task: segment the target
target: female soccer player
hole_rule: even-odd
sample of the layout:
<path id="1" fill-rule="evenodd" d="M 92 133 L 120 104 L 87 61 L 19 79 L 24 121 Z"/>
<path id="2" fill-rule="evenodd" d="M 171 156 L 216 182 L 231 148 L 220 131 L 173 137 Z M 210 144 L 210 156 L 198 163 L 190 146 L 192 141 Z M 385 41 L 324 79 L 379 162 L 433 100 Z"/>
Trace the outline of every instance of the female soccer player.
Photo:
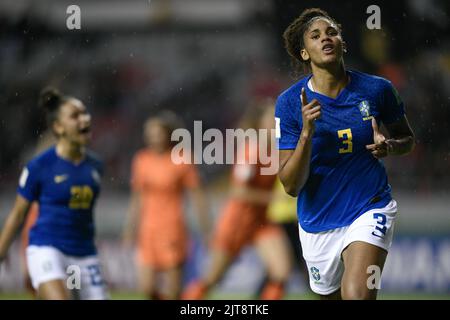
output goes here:
<path id="1" fill-rule="evenodd" d="M 289 88 L 278 97 L 275 115 L 281 132 L 279 141 L 280 157 L 279 176 L 287 192 L 298 197 L 299 232 L 304 256 L 310 273 L 310 283 L 312 290 L 326 298 L 361 299 L 376 299 L 379 281 L 368 281 L 374 270 L 381 272 L 392 241 L 394 222 L 397 210 L 396 202 L 391 198 L 391 190 L 383 164 L 379 159 L 389 155 L 401 155 L 409 153 L 414 148 L 414 136 L 406 118 L 402 101 L 391 83 L 385 79 L 355 71 L 346 70 L 342 56 L 346 51 L 339 24 L 322 9 L 307 9 L 289 25 L 284 33 L 285 47 L 294 61 L 307 67 L 312 72 Z M 381 121 L 388 133 L 388 138 L 378 130 Z"/>
<path id="2" fill-rule="evenodd" d="M 138 230 L 137 257 L 139 289 L 150 299 L 178 299 L 182 283 L 183 267 L 188 257 L 189 242 L 188 231 L 185 220 L 183 206 L 183 197 L 186 191 L 190 191 L 195 210 L 199 218 L 199 225 L 204 235 L 208 227 L 206 204 L 197 171 L 194 165 L 184 164 L 177 165 L 172 161 L 171 156 L 172 145 L 171 138 L 172 131 L 178 127 L 178 121 L 173 113 L 166 112 L 146 120 L 144 127 L 144 136 L 147 147 L 137 152 L 132 163 L 131 184 L 132 192 L 128 214 L 128 220 L 124 230 L 124 241 L 128 246 L 134 240 L 136 225 Z M 157 285 L 157 274 L 165 276 L 165 287 L 160 289 Z"/>
<path id="3" fill-rule="evenodd" d="M 94 240 L 93 208 L 100 190 L 100 182 L 103 165 L 86 150 L 86 146 L 90 139 L 91 125 L 90 115 L 81 101 L 75 98 L 62 95 L 54 89 L 48 88 L 41 93 L 40 104 L 47 112 L 48 122 L 57 139 L 56 145 L 37 156 L 28 163 L 21 174 L 16 201 L 7 219 L 0 236 L 0 260 L 4 258 L 15 234 L 23 222 L 32 202 L 36 201 L 40 207 L 37 220 L 30 232 L 27 250 L 27 261 L 32 284 L 37 291 L 39 299 L 67 299 L 71 298 L 90 299 L 106 299 L 106 293 Z"/>
<path id="4" fill-rule="evenodd" d="M 268 221 L 267 216 L 267 210 L 271 197 L 276 175 L 264 175 L 261 170 L 264 166 L 258 156 L 261 143 L 249 141 L 244 144 L 246 150 L 245 161 L 234 165 L 232 173 L 232 184 L 230 197 L 223 210 L 219 219 L 213 241 L 210 255 L 211 263 L 205 273 L 201 275 L 201 279 L 192 282 L 183 294 L 183 299 L 204 299 L 209 291 L 219 282 L 238 255 L 246 245 L 253 244 L 256 248 L 267 270 L 268 278 L 260 293 L 260 298 L 264 300 L 274 300 L 283 298 L 285 284 L 289 276 L 291 264 L 291 255 L 287 238 L 280 227 Z M 273 105 L 268 108 L 265 104 L 263 109 L 250 110 L 249 116 L 248 127 L 255 129 L 265 129 L 269 131 L 275 127 L 273 120 Z M 250 163 L 253 154 L 258 163 Z M 269 150 L 271 143 L 269 138 Z"/>

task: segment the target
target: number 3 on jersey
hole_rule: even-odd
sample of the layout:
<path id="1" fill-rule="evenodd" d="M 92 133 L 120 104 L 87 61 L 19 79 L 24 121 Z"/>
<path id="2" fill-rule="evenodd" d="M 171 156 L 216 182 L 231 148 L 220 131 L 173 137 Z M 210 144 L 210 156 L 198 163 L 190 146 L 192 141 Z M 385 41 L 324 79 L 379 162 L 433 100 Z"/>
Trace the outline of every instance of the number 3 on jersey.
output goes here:
<path id="1" fill-rule="evenodd" d="M 342 148 L 339 148 L 339 152 L 340 154 L 347 153 L 351 153 L 353 150 L 352 133 L 350 128 L 346 129 L 340 130 L 337 131 L 339 139 L 345 139 L 341 142 L 346 146 Z"/>
<path id="2" fill-rule="evenodd" d="M 69 204 L 69 208 L 72 209 L 88 209 L 90 208 L 93 197 L 93 192 L 90 186 L 72 186 L 70 191 L 71 193 L 71 198 Z"/>

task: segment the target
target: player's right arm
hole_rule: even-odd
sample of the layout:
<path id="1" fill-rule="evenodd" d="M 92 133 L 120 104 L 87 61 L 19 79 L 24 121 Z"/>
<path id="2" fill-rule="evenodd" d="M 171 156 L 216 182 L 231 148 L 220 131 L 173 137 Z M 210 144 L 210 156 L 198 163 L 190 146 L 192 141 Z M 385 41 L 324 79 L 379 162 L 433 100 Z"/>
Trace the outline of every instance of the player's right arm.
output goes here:
<path id="1" fill-rule="evenodd" d="M 302 88 L 301 95 L 301 100 L 302 106 L 301 110 L 303 126 L 295 149 L 280 150 L 279 157 L 279 177 L 287 193 L 292 196 L 296 197 L 308 179 L 310 167 L 310 163 L 312 148 L 312 139 L 315 129 L 314 121 L 319 118 L 321 114 L 319 102 L 315 99 L 308 103 L 304 87 Z"/>
<path id="2" fill-rule="evenodd" d="M 0 237 L 0 260 L 4 259 L 16 233 L 23 223 L 30 207 L 32 202 L 38 199 L 38 196 L 40 192 L 41 184 L 41 180 L 40 176 L 42 169 L 37 162 L 32 161 L 24 168 L 20 177 L 15 203 L 4 224 Z"/>
<path id="3" fill-rule="evenodd" d="M 16 197 L 15 203 L 6 220 L 0 235 L 0 263 L 6 256 L 8 250 L 13 240 L 19 229 L 23 223 L 30 207 L 31 203 L 25 198 L 19 194 Z"/>

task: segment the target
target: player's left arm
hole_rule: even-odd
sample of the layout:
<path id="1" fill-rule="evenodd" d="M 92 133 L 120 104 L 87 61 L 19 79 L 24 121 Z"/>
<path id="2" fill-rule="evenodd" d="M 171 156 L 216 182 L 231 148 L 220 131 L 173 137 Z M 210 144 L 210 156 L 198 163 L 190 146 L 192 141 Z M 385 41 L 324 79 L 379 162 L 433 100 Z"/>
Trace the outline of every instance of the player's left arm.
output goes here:
<path id="1" fill-rule="evenodd" d="M 381 86 L 382 90 L 380 93 L 380 110 L 379 119 L 383 124 L 387 132 L 387 137 L 379 131 L 377 120 L 373 118 L 372 120 L 372 124 L 374 135 L 374 143 L 366 147 L 377 158 L 381 158 L 390 155 L 404 155 L 409 153 L 414 149 L 415 143 L 415 139 L 413 131 L 410 126 L 404 110 L 404 105 L 398 92 L 390 81 L 384 81 Z"/>
<path id="2" fill-rule="evenodd" d="M 405 114 L 401 119 L 393 123 L 384 125 L 389 135 L 389 139 L 385 140 L 388 155 L 404 155 L 410 153 L 414 149 L 415 145 L 415 136 L 406 116 Z"/>
<path id="3" fill-rule="evenodd" d="M 17 232 L 22 225 L 29 210 L 31 203 L 25 198 L 22 195 L 18 194 L 14 205 L 8 216 L 2 229 L 0 235 L 0 263 L 6 256 L 8 250 Z"/>
<path id="4" fill-rule="evenodd" d="M 387 139 L 382 132 L 379 130 L 378 125 L 375 119 L 372 119 L 372 125 L 374 133 L 374 143 L 366 146 L 366 147 L 372 154 L 377 159 L 385 157 L 389 155 L 404 155 L 409 153 L 414 149 L 415 143 L 415 139 L 413 131 L 405 115 L 404 115 L 398 120 L 389 124 L 384 124 L 389 136 Z"/>

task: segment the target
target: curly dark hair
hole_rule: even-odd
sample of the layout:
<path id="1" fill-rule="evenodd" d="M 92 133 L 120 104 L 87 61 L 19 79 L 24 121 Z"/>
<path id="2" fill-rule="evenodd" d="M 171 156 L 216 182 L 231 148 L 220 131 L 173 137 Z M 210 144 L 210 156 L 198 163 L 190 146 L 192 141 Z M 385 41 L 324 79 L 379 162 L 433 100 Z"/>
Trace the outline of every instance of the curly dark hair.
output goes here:
<path id="1" fill-rule="evenodd" d="M 46 118 L 47 126 L 51 128 L 54 121 L 55 122 L 58 116 L 59 108 L 71 98 L 64 95 L 57 89 L 53 87 L 45 87 L 40 93 L 38 101 L 38 105 L 45 113 Z"/>
<path id="2" fill-rule="evenodd" d="M 291 62 L 294 69 L 295 76 L 311 72 L 310 61 L 303 60 L 300 54 L 301 50 L 305 46 L 303 37 L 305 32 L 310 26 L 314 18 L 322 17 L 328 19 L 337 26 L 339 33 L 342 33 L 342 26 L 325 11 L 319 8 L 308 8 L 303 11 L 286 29 L 283 34 L 283 37 L 286 49 L 291 58 Z"/>

